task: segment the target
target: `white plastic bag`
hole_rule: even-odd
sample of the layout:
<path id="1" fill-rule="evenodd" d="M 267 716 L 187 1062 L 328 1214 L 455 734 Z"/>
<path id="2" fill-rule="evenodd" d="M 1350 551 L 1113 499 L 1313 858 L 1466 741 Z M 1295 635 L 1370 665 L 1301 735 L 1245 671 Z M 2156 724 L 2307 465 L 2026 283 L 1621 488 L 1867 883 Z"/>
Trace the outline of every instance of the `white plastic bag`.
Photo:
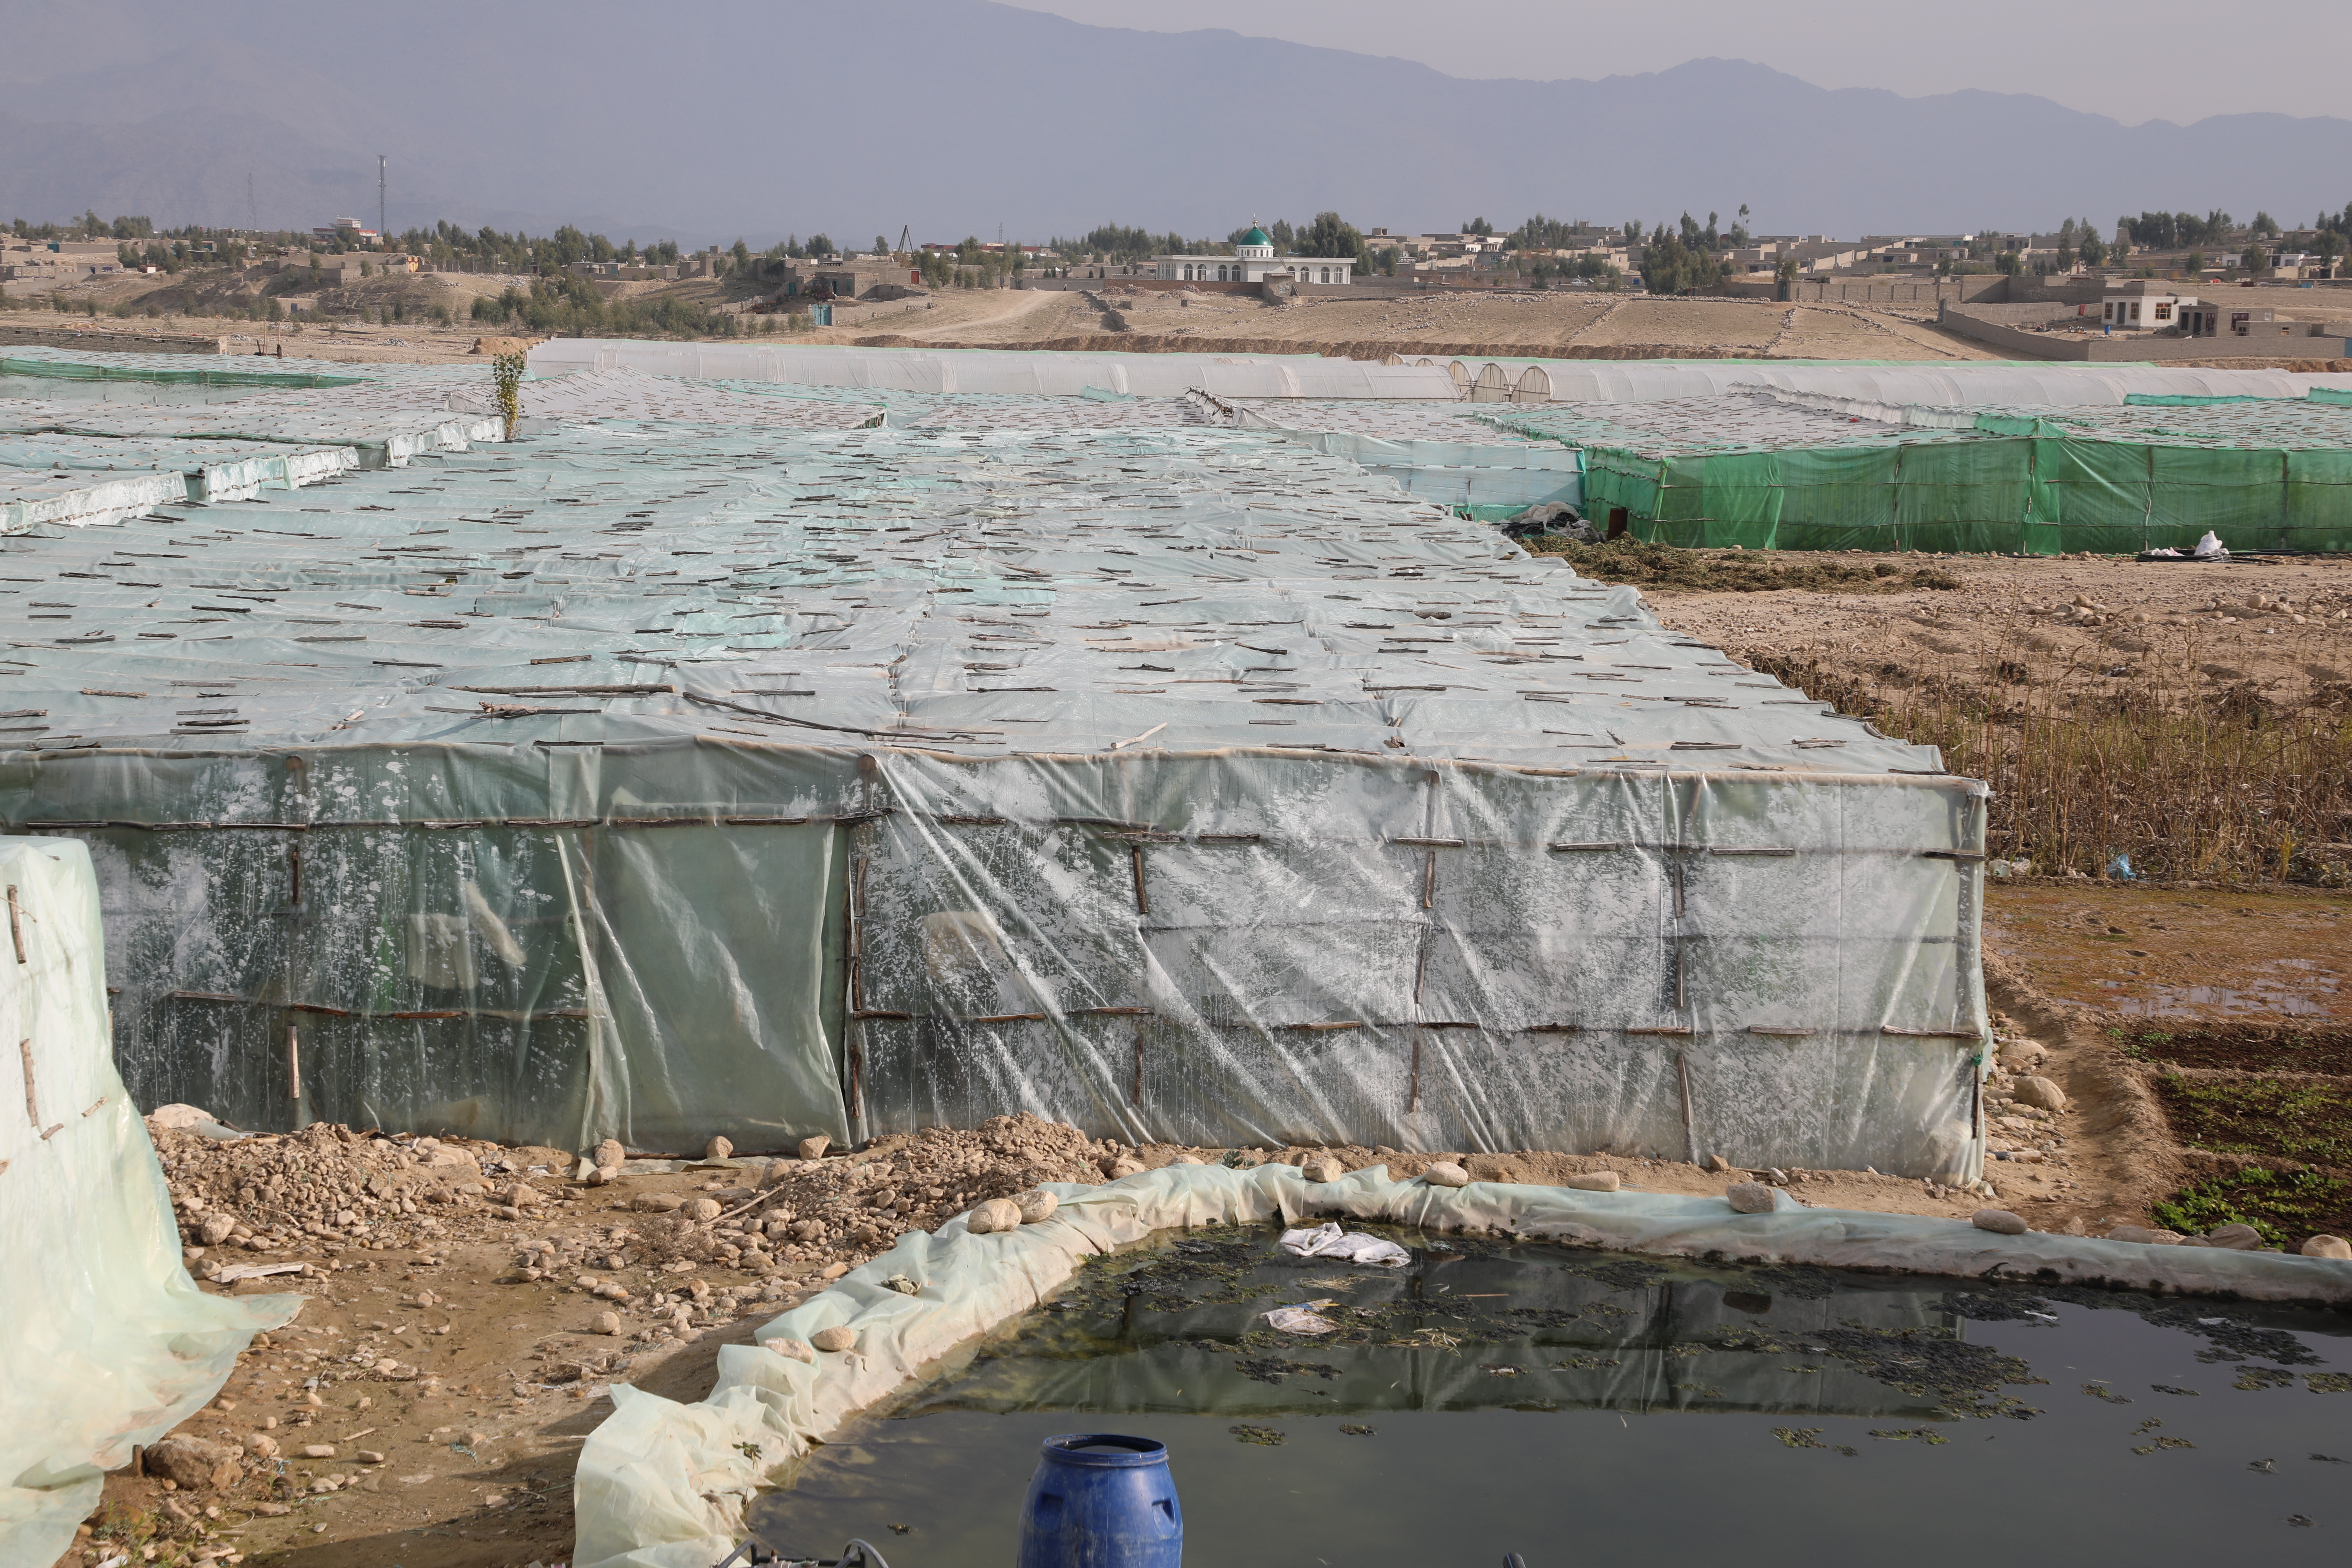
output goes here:
<path id="1" fill-rule="evenodd" d="M 1398 1244 L 1361 1233 L 1346 1233 L 1337 1223 L 1327 1223 L 1313 1229 L 1287 1229 L 1279 1239 L 1282 1247 L 1298 1257 L 1336 1258 L 1358 1264 L 1385 1267 L 1402 1267 L 1410 1261 L 1410 1253 Z"/>

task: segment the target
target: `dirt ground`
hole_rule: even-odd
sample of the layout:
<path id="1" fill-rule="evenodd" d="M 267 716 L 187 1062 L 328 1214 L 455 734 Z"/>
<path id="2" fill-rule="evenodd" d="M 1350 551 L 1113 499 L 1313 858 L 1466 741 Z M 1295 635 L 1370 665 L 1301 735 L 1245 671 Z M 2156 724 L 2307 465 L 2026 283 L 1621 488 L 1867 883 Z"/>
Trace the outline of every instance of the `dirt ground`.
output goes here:
<path id="1" fill-rule="evenodd" d="M 2069 671 L 2096 672 L 2100 679 L 2163 682 L 2206 679 L 2249 686 L 2280 702 L 2299 701 L 2352 683 L 2352 562 L 2315 558 L 2204 565 L 2110 559 L 1937 556 L 1923 559 L 1958 587 L 1886 591 L 1706 592 L 1660 584 L 1644 587 L 1653 607 L 1667 626 L 1735 652 L 1901 660 L 1919 668 L 1969 668 L 2015 658 L 2046 680 Z M 1922 556 L 1811 552 L 1804 557 L 1874 569 L 1882 563 L 1899 579 L 1922 565 Z"/>

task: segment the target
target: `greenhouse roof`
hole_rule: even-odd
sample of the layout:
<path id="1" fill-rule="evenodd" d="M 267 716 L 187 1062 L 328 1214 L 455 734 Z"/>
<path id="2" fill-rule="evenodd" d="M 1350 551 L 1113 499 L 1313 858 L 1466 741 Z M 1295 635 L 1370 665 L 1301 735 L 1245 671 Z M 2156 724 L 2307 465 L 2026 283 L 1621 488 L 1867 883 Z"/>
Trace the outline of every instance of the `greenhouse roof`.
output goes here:
<path id="1" fill-rule="evenodd" d="M 792 429 L 775 420 L 850 406 L 625 375 L 530 384 L 541 431 L 516 444 L 445 444 L 308 485 L 204 505 L 162 505 L 112 527 L 37 530 L 0 542 L 0 609 L 14 707 L 5 740 L 21 752 L 434 743 L 552 747 L 668 742 L 915 747 L 961 757 L 1232 748 L 1478 759 L 1543 769 L 1677 765 L 1843 773 L 1939 771 L 1933 751 L 1889 741 L 1659 625 L 1633 590 L 1591 583 L 1356 466 L 1275 432 L 1202 428 Z M 125 448 L 328 428 L 378 452 L 452 401 L 448 378 L 406 377 L 369 386 L 275 393 L 200 409 L 89 405 Z M 1136 405 L 1033 398 L 996 406 L 1120 412 Z"/>

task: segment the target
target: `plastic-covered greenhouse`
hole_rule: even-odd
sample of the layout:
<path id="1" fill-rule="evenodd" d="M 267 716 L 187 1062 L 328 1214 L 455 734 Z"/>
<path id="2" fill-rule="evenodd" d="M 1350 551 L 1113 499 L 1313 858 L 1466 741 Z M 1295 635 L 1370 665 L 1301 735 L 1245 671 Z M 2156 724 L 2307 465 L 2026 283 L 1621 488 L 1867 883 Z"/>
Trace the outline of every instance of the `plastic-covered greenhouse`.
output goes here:
<path id="1" fill-rule="evenodd" d="M 525 439 L 487 444 L 468 420 L 485 373 L 401 374 L 152 415 L 153 429 L 89 431 L 87 405 L 0 404 L 27 439 L 122 440 L 160 473 L 185 473 L 213 440 L 314 443 L 342 429 L 373 458 L 254 490 L 0 540 L 9 646 L 0 810 L 11 831 L 87 839 L 101 881 L 120 1064 L 142 1104 L 184 1099 L 258 1128 L 323 1119 L 584 1146 L 605 1135 L 654 1150 L 871 1133 L 1024 1110 L 1133 1139 L 1602 1150 L 1967 1177 L 1979 1168 L 1980 784 L 1659 626 L 1631 590 L 1596 584 L 1290 433 L 1188 422 L 1064 424 L 1087 398 L 1006 400 L 1001 426 L 919 420 L 964 406 L 950 395 L 671 382 L 621 373 L 529 384 Z"/>
<path id="2" fill-rule="evenodd" d="M 1486 415 L 1506 431 L 1572 444 L 1583 451 L 1583 504 L 1597 516 L 1619 513 L 1639 536 L 1683 545 L 1759 548 L 2124 553 L 2167 546 L 2187 550 L 2209 529 L 2234 549 L 2352 550 L 2352 410 L 2315 393 L 2305 399 L 2156 395 L 2119 405 L 1907 406 L 1760 388 L 1716 395 L 1624 404 L 1511 407 Z"/>

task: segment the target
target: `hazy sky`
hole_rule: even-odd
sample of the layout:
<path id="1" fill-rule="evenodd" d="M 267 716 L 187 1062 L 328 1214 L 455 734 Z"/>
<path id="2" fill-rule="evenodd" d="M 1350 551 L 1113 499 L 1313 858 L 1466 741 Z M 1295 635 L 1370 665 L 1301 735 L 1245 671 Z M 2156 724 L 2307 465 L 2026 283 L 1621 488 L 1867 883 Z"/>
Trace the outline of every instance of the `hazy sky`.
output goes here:
<path id="1" fill-rule="evenodd" d="M 1968 89 L 2036 95 L 2133 124 L 2158 118 L 2183 124 L 2209 115 L 2267 110 L 2300 116 L 2352 114 L 2352 5 L 2344 0 L 2279 0 L 2245 13 L 2168 0 L 1981 0 L 1958 9 L 1881 0 L 1817 0 L 1793 7 L 1736 0 L 1683 0 L 1673 5 L 1579 6 L 1554 0 L 1006 0 L 1087 23 L 1160 31 L 1212 28 L 1406 58 L 1465 78 L 1585 79 L 1652 71 L 1706 56 L 1751 59 L 1825 88 L 1876 87 L 1913 97 Z"/>

